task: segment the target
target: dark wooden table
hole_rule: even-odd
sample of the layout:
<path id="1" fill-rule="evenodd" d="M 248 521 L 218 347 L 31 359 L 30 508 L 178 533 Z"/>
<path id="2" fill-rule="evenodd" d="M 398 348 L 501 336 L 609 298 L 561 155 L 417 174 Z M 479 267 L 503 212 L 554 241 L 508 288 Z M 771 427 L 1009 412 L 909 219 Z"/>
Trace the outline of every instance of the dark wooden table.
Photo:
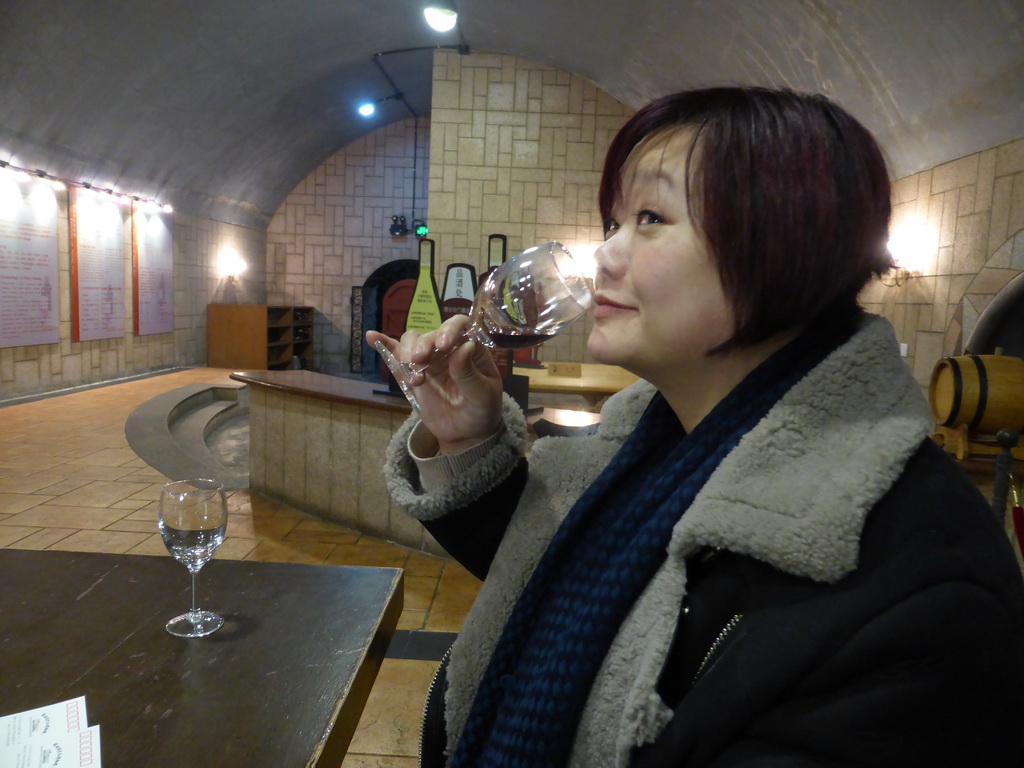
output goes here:
<path id="1" fill-rule="evenodd" d="M 393 569 L 303 565 L 213 560 L 199 574 L 200 605 L 226 616 L 225 627 L 208 638 L 185 640 L 167 634 L 164 623 L 190 606 L 188 570 L 168 557 L 0 550 L 0 716 L 85 695 L 89 725 L 100 725 L 103 768 L 243 768 L 340 765 L 402 610 L 402 570 Z"/>

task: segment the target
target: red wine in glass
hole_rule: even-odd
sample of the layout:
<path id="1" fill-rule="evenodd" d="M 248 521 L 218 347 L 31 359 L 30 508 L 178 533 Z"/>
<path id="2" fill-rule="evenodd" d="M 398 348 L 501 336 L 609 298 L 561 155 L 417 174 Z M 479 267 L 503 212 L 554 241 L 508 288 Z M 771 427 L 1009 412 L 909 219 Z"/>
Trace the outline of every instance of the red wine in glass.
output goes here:
<path id="1" fill-rule="evenodd" d="M 504 349 L 521 349 L 539 345 L 553 337 L 556 333 L 540 334 L 519 333 L 505 330 L 498 330 L 490 331 L 485 329 L 484 333 L 491 342 L 488 346 Z"/>

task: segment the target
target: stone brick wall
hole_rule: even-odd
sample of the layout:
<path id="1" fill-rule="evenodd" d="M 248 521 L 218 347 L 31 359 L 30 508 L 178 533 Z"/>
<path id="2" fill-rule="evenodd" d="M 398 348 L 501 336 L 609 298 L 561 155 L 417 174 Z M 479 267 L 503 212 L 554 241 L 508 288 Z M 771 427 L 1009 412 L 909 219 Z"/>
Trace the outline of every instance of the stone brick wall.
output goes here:
<path id="1" fill-rule="evenodd" d="M 133 335 L 131 228 L 127 208 L 124 215 L 125 334 L 118 338 L 80 342 L 71 342 L 70 275 L 70 253 L 67 191 L 58 194 L 58 252 L 60 323 L 59 343 L 0 349 L 0 402 L 26 396 L 123 378 L 168 368 L 206 364 L 206 304 L 213 301 L 264 302 L 264 233 L 179 213 L 173 213 L 175 332 L 137 337 Z M 239 282 L 229 283 L 216 277 L 215 260 L 221 248 L 231 246 L 249 263 L 249 269 Z"/>
<path id="2" fill-rule="evenodd" d="M 351 326 L 351 291 L 381 265 L 394 260 L 417 258 L 415 237 L 393 238 L 387 233 L 392 213 L 405 213 L 410 220 L 414 190 L 416 215 L 427 219 L 436 247 L 436 279 L 440 290 L 448 263 L 467 262 L 481 270 L 486 264 L 486 238 L 495 232 L 508 236 L 509 254 L 555 238 L 586 257 L 604 237 L 596 208 L 597 186 L 607 144 L 631 111 L 582 78 L 518 57 L 441 51 L 435 54 L 431 119 L 411 119 L 379 129 L 329 158 L 289 195 L 272 220 L 267 235 L 268 301 L 311 304 L 318 308 L 317 366 L 328 373 L 347 373 Z M 587 329 L 583 325 L 542 348 L 542 359 L 582 360 Z M 415 154 L 416 190 L 411 173 Z"/>
<path id="3" fill-rule="evenodd" d="M 362 285 L 375 269 L 392 260 L 417 258 L 417 240 L 414 236 L 392 237 L 389 233 L 392 215 L 404 214 L 410 227 L 414 216 L 425 219 L 430 120 L 409 118 L 376 130 L 331 156 L 291 192 L 271 220 L 267 233 L 267 301 L 316 306 L 315 368 L 334 375 L 349 372 L 352 287 Z"/>
<path id="4" fill-rule="evenodd" d="M 604 237 L 597 207 L 597 187 L 609 141 L 633 111 L 588 81 L 544 64 L 509 55 L 437 51 L 434 60 L 430 184 L 430 227 L 437 244 L 439 287 L 447 264 L 461 261 L 485 268 L 487 239 L 490 234 L 506 234 L 510 256 L 533 245 L 557 239 L 575 253 L 588 258 Z M 578 361 L 586 359 L 585 346 L 588 327 L 582 323 L 540 348 L 539 357 L 546 361 Z"/>
<path id="5" fill-rule="evenodd" d="M 960 354 L 982 311 L 1003 286 L 1024 269 L 1024 138 L 895 181 L 893 227 L 912 219 L 921 224 L 926 248 L 922 262 L 913 265 L 915 274 L 899 287 L 873 283 L 861 298 L 866 307 L 891 319 L 900 341 L 909 344 L 908 361 L 918 382 L 926 389 L 935 363 L 944 355 Z"/>

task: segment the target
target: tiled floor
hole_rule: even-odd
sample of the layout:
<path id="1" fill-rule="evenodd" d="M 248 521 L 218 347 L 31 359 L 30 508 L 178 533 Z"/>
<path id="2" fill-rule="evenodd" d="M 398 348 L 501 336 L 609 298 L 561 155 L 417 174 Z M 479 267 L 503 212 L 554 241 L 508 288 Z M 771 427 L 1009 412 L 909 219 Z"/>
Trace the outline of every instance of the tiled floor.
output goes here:
<path id="1" fill-rule="evenodd" d="M 186 370 L 0 408 L 0 548 L 51 549 L 168 556 L 156 530 L 156 505 L 160 485 L 169 480 L 135 456 L 124 437 L 124 421 L 138 405 L 164 392 L 192 383 L 234 384 L 221 369 Z M 370 565 L 405 568 L 405 606 L 398 629 L 457 632 L 479 588 L 479 582 L 456 563 L 400 547 L 318 519 L 248 491 L 237 491 L 230 495 L 227 538 L 215 557 L 282 562 Z M 342 768 L 410 768 L 416 765 L 421 707 L 437 662 L 386 658 Z"/>

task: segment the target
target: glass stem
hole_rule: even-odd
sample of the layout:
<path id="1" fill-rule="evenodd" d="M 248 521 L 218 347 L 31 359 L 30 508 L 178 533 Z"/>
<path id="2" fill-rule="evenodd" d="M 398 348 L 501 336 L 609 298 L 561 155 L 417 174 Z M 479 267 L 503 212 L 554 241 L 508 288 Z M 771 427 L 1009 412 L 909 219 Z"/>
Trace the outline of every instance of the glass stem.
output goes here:
<path id="1" fill-rule="evenodd" d="M 197 609 L 196 606 L 196 587 L 197 571 L 190 571 L 191 575 L 191 593 L 192 597 L 191 604 L 191 611 L 194 615 Z"/>

